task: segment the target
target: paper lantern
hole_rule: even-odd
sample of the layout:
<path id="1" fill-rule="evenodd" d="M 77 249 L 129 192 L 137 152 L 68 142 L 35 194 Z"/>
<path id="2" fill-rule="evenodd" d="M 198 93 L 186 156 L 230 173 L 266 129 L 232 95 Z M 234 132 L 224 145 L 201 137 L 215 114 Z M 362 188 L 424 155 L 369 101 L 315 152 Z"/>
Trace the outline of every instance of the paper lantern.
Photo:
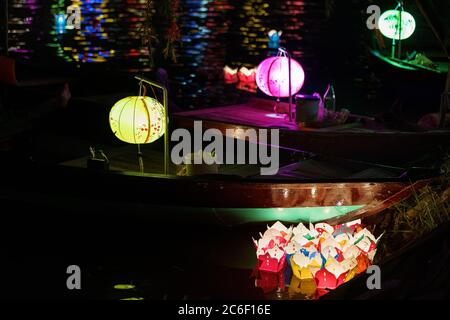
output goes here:
<path id="1" fill-rule="evenodd" d="M 166 130 L 164 121 L 165 115 L 164 107 L 156 100 L 150 97 L 136 96 L 126 98 L 119 101 L 112 107 L 110 114 L 110 126 L 116 137 L 125 142 L 132 144 L 146 144 L 151 143 L 163 136 Z"/>
<path id="2" fill-rule="evenodd" d="M 225 66 L 223 70 L 224 72 L 224 79 L 226 84 L 231 84 L 236 83 L 239 81 L 238 74 L 238 69 L 233 69 L 228 66 Z"/>
<path id="3" fill-rule="evenodd" d="M 249 69 L 245 67 L 243 67 L 239 70 L 238 75 L 239 79 L 241 82 L 250 84 L 255 83 L 256 79 L 256 73 L 257 69 L 255 68 Z"/>
<path id="4" fill-rule="evenodd" d="M 281 37 L 283 33 L 282 31 L 272 30 L 268 32 L 269 40 L 269 46 L 268 44 L 269 49 L 277 49 L 280 47 L 280 43 Z"/>
<path id="5" fill-rule="evenodd" d="M 265 60 L 258 66 L 256 78 L 257 84 L 261 91 L 270 96 L 281 98 L 289 97 L 289 58 L 285 56 L 275 56 L 277 57 L 272 57 Z M 291 59 L 291 95 L 294 95 L 300 91 L 304 83 L 305 75 L 303 68 L 296 60 Z"/>
<path id="6" fill-rule="evenodd" d="M 380 31 L 385 37 L 392 39 L 399 40 L 403 40 L 407 39 L 412 36 L 414 32 L 416 27 L 416 23 L 414 17 L 409 13 L 405 11 L 395 10 L 388 10 L 381 15 L 378 23 Z"/>
<path id="7" fill-rule="evenodd" d="M 318 271 L 315 276 L 316 284 L 318 289 L 329 289 L 333 290 L 336 289 L 337 285 L 337 280 L 335 276 L 332 273 L 325 269 L 321 269 L 323 270 Z"/>
<path id="8" fill-rule="evenodd" d="M 249 69 L 245 67 L 242 67 L 238 72 L 239 83 L 237 87 L 239 90 L 243 90 L 255 93 L 257 92 L 256 78 L 256 74 L 257 70 L 256 68 Z"/>

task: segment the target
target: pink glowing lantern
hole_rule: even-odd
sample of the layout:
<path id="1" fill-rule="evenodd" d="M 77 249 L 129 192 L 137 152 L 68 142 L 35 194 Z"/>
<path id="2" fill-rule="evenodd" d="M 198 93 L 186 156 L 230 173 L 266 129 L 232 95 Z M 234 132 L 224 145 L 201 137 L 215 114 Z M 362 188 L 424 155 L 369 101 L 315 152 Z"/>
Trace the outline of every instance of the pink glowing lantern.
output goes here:
<path id="1" fill-rule="evenodd" d="M 265 60 L 258 66 L 256 78 L 256 82 L 261 91 L 270 96 L 281 98 L 289 97 L 289 58 L 285 56 L 275 56 L 277 57 L 272 57 Z M 303 86 L 305 78 L 305 74 L 303 69 L 299 62 L 291 58 L 291 96 L 292 96 L 299 92 Z"/>

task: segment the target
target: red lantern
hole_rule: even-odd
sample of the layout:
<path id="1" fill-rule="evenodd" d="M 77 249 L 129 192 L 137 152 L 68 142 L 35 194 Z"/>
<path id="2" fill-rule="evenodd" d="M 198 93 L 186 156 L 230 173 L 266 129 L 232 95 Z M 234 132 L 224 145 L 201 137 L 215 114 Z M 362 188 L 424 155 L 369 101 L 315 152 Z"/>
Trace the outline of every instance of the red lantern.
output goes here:
<path id="1" fill-rule="evenodd" d="M 337 285 L 337 280 L 335 276 L 332 273 L 325 269 L 324 269 L 317 271 L 315 275 L 315 279 L 317 286 L 318 289 L 329 289 L 333 290 L 336 289 Z"/>
<path id="2" fill-rule="evenodd" d="M 223 72 L 224 70 L 224 75 L 225 83 L 227 84 L 231 84 L 236 83 L 239 81 L 238 74 L 238 69 L 232 69 L 228 66 L 225 66 Z"/>
<path id="3" fill-rule="evenodd" d="M 275 56 L 277 57 L 272 57 L 265 60 L 258 66 L 256 80 L 257 84 L 261 91 L 270 96 L 281 98 L 289 97 L 289 58 L 285 56 Z M 303 69 L 299 62 L 291 58 L 291 94 L 292 96 L 299 92 L 304 84 L 305 74 Z"/>
<path id="4" fill-rule="evenodd" d="M 257 92 L 256 81 L 256 68 L 249 69 L 245 67 L 242 67 L 238 72 L 238 77 L 240 82 L 237 87 L 238 89 L 256 93 Z"/>

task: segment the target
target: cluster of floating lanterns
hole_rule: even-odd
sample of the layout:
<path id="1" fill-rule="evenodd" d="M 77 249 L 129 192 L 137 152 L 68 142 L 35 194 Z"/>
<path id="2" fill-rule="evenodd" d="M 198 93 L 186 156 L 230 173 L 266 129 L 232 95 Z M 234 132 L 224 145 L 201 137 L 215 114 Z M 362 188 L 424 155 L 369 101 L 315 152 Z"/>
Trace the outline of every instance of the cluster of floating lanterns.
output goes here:
<path id="1" fill-rule="evenodd" d="M 351 280 L 356 276 L 366 271 L 373 261 L 377 248 L 377 244 L 380 238 L 376 239 L 370 231 L 362 227 L 361 220 L 336 226 L 332 226 L 326 223 L 310 224 L 309 228 L 301 223 L 297 226 L 288 228 L 279 222 L 268 228 L 258 241 L 254 240 L 258 262 L 256 269 L 257 286 L 262 288 L 266 293 L 282 289 L 287 285 L 290 292 L 305 293 L 305 286 L 309 295 L 316 295 L 318 290 L 322 290 L 322 294 L 334 289 Z"/>
<path id="2" fill-rule="evenodd" d="M 228 66 L 225 66 L 224 71 L 224 79 L 226 84 L 237 84 L 237 89 L 251 92 L 255 93 L 257 91 L 256 78 L 256 74 L 257 68 L 248 68 L 244 66 L 240 68 L 232 68 Z"/>

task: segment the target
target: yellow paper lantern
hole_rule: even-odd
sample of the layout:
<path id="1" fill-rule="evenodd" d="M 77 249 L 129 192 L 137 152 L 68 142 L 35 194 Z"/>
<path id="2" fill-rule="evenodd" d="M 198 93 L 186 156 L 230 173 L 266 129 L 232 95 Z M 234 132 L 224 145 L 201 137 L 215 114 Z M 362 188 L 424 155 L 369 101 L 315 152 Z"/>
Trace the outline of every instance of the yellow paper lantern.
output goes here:
<path id="1" fill-rule="evenodd" d="M 110 115 L 110 126 L 116 137 L 125 142 L 132 144 L 146 144 L 154 142 L 164 135 L 166 131 L 165 122 L 165 111 L 163 106 L 156 100 L 149 97 L 139 96 L 135 96 L 122 99 L 115 104 L 111 110 Z"/>

